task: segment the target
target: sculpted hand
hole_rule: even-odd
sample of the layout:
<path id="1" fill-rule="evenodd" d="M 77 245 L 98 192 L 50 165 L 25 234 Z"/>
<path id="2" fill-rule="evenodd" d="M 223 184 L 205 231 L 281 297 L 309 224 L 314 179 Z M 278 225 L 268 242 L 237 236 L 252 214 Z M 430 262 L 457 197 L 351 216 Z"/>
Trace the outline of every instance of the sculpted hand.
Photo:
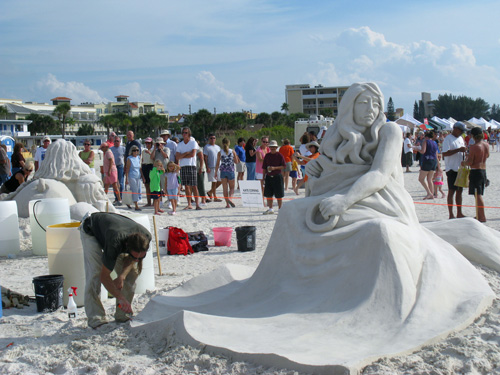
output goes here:
<path id="1" fill-rule="evenodd" d="M 346 200 L 345 195 L 335 195 L 335 196 L 323 199 L 319 206 L 320 212 L 326 221 L 329 217 L 343 214 L 347 210 L 348 206 Z"/>
<path id="2" fill-rule="evenodd" d="M 306 165 L 305 171 L 308 176 L 317 177 L 319 177 L 320 176 L 323 169 L 317 160 L 310 160 Z"/>

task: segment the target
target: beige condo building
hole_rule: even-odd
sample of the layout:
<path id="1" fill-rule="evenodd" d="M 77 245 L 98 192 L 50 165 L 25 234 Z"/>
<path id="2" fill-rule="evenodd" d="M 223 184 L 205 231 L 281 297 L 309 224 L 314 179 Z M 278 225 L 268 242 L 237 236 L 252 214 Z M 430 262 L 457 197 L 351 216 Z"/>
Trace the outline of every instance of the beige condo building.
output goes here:
<path id="1" fill-rule="evenodd" d="M 326 87 L 319 85 L 312 87 L 308 84 L 294 84 L 292 85 L 286 85 L 285 95 L 288 106 L 288 113 L 304 113 L 310 115 L 320 115 L 324 114 L 324 110 L 331 110 L 334 117 L 337 117 L 338 106 L 344 94 L 350 86 Z"/>

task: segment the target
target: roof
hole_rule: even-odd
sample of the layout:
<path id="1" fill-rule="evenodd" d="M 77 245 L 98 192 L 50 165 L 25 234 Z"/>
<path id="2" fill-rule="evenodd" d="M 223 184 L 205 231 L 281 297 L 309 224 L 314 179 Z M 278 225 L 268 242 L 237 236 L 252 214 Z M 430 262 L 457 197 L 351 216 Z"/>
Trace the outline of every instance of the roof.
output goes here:
<path id="1" fill-rule="evenodd" d="M 73 100 L 71 98 L 63 97 L 57 97 L 50 100 L 53 101 L 69 101 Z"/>
<path id="2" fill-rule="evenodd" d="M 129 103 L 130 108 L 136 109 L 139 107 L 137 105 L 133 103 Z"/>
<path id="3" fill-rule="evenodd" d="M 127 98 L 130 96 L 122 95 L 117 95 L 119 96 L 115 96 L 115 98 Z"/>

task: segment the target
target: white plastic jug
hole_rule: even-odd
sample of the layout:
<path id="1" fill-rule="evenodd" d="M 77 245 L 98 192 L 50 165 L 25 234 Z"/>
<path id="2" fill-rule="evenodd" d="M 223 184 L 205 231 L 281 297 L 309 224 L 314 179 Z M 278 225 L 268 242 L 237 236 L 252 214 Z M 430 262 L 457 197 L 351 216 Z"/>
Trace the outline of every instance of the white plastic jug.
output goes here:
<path id="1" fill-rule="evenodd" d="M 47 255 L 46 236 L 46 228 L 50 225 L 71 222 L 68 198 L 47 198 L 45 199 L 31 200 L 29 203 L 29 209 L 31 230 L 33 250 L 33 255 Z"/>
<path id="2" fill-rule="evenodd" d="M 75 302 L 79 307 L 84 305 L 85 277 L 83 250 L 79 228 L 81 222 L 72 222 L 52 225 L 48 225 L 46 234 L 47 242 L 47 249 L 49 272 L 51 274 L 59 274 L 64 276 L 63 291 L 71 287 L 77 287 L 77 295 L 73 296 Z M 101 300 L 107 300 L 107 291 L 101 284 Z M 63 302 L 66 307 L 68 303 L 68 295 L 64 292 Z"/>
<path id="3" fill-rule="evenodd" d="M 146 290 L 155 290 L 155 282 L 153 256 L 153 241 L 151 241 L 150 246 L 142 265 L 142 271 L 136 281 L 135 293 L 138 294 L 146 292 Z M 143 214 L 126 214 L 124 215 L 145 227 L 151 234 L 151 228 L 148 215 Z"/>
<path id="4" fill-rule="evenodd" d="M 2 201 L 0 204 L 0 256 L 6 256 L 12 254 L 18 254 L 20 251 L 20 245 L 19 230 L 17 206 L 16 201 Z"/>

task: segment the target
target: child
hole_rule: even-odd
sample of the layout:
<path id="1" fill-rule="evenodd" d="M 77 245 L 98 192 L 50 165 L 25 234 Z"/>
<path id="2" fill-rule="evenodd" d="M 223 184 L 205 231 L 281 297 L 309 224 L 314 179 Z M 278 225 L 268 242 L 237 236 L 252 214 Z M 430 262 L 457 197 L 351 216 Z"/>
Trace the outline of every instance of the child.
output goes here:
<path id="1" fill-rule="evenodd" d="M 292 161 L 292 169 L 289 173 L 289 175 L 292 179 L 292 190 L 296 191 L 295 190 L 297 184 L 298 172 L 298 164 L 294 157 Z"/>
<path id="2" fill-rule="evenodd" d="M 442 189 L 443 184 L 443 171 L 441 167 L 440 161 L 438 160 L 437 168 L 433 178 L 434 190 L 434 198 L 437 198 L 438 191 L 438 189 L 441 194 L 441 198 L 442 198 L 446 197 Z"/>
<path id="3" fill-rule="evenodd" d="M 171 161 L 167 164 L 166 178 L 166 182 L 167 182 L 166 186 L 168 198 L 172 207 L 172 211 L 167 212 L 170 215 L 176 215 L 176 211 L 178 191 L 179 184 L 178 179 L 180 168 L 180 166 L 175 163 Z"/>
<path id="4" fill-rule="evenodd" d="M 151 196 L 153 200 L 153 204 L 155 212 L 155 215 L 161 215 L 164 211 L 160 209 L 160 205 L 161 191 L 160 182 L 161 176 L 165 171 L 161 160 L 156 160 L 154 163 L 153 168 L 150 172 L 150 186 Z"/>

